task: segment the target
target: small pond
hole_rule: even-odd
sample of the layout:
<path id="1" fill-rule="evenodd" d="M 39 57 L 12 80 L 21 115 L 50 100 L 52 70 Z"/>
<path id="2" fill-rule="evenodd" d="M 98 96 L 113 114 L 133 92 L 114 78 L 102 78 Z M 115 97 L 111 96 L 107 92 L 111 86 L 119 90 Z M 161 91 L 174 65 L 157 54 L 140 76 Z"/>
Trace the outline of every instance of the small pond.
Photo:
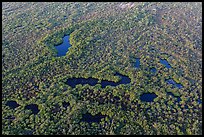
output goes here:
<path id="1" fill-rule="evenodd" d="M 136 58 L 135 67 L 135 68 L 139 68 L 140 66 L 140 58 Z"/>
<path id="2" fill-rule="evenodd" d="M 64 16 L 64 20 L 65 20 L 69 17 L 66 16 Z"/>
<path id="3" fill-rule="evenodd" d="M 160 63 L 164 65 L 165 65 L 166 68 L 171 68 L 171 66 L 166 59 L 160 59 Z"/>
<path id="4" fill-rule="evenodd" d="M 145 93 L 140 96 L 140 100 L 146 102 L 153 102 L 154 100 L 157 96 L 155 93 Z"/>
<path id="5" fill-rule="evenodd" d="M 69 42 L 69 36 L 67 35 L 66 34 L 63 38 L 63 43 L 59 45 L 53 47 L 55 47 L 57 51 L 57 57 L 64 56 L 65 56 L 68 50 L 71 46 Z"/>
<path id="6" fill-rule="evenodd" d="M 16 101 L 7 101 L 6 105 L 13 109 L 14 109 L 20 106 Z"/>
<path id="7" fill-rule="evenodd" d="M 202 104 L 202 100 L 200 99 L 198 99 L 198 103 L 201 104 Z"/>
<path id="8" fill-rule="evenodd" d="M 25 109 L 30 109 L 31 110 L 33 114 L 37 114 L 39 112 L 38 105 L 36 104 L 29 104 L 31 105 L 27 105 L 26 104 Z"/>
<path id="9" fill-rule="evenodd" d="M 120 84 L 128 84 L 132 81 L 131 80 L 128 76 L 123 75 L 119 73 L 116 73 L 115 76 L 118 76 L 122 79 L 118 82 L 118 86 Z"/>
<path id="10" fill-rule="evenodd" d="M 173 96 L 173 97 L 177 98 L 177 102 L 180 102 L 181 100 L 182 99 L 178 96 L 176 96 L 171 92 L 167 92 L 167 95 Z"/>
<path id="11" fill-rule="evenodd" d="M 100 113 L 96 115 L 94 115 L 94 116 L 89 113 L 85 113 L 87 114 L 83 114 L 82 117 L 81 121 L 90 123 L 95 122 L 99 123 L 101 120 L 101 119 L 106 117 L 107 116 L 103 115 Z"/>
<path id="12" fill-rule="evenodd" d="M 180 89 L 181 88 L 183 88 L 182 84 L 178 83 L 177 83 L 172 79 L 168 79 L 164 80 L 169 84 L 172 84 L 174 88 L 176 87 Z"/>
<path id="13" fill-rule="evenodd" d="M 157 73 L 156 72 L 156 67 L 155 69 L 154 67 L 150 69 L 150 72 L 153 74 Z"/>
<path id="14" fill-rule="evenodd" d="M 64 102 L 62 103 L 63 107 L 68 108 L 66 107 L 70 106 L 70 103 L 68 102 Z"/>

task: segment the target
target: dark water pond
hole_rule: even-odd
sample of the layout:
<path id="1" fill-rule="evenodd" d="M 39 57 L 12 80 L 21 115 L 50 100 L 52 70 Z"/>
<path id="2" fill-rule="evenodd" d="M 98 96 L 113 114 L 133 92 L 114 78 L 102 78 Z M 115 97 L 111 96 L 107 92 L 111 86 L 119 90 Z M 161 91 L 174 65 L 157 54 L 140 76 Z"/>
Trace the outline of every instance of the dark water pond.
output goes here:
<path id="1" fill-rule="evenodd" d="M 31 110 L 33 114 L 37 114 L 39 112 L 38 105 L 36 104 L 32 104 L 25 106 L 25 109 L 30 109 Z"/>
<path id="2" fill-rule="evenodd" d="M 64 102 L 62 103 L 63 107 L 68 108 L 66 107 L 70 106 L 70 103 L 68 102 Z"/>
<path id="3" fill-rule="evenodd" d="M 156 68 L 152 68 L 151 67 L 150 72 L 154 74 L 155 72 L 156 74 Z"/>
<path id="4" fill-rule="evenodd" d="M 107 86 L 117 86 L 119 84 L 111 81 L 103 80 L 101 82 L 101 87 L 104 88 Z"/>
<path id="5" fill-rule="evenodd" d="M 114 82 L 103 80 L 102 80 L 101 84 L 102 88 L 106 88 L 105 87 L 110 85 L 111 86 L 117 86 L 121 84 L 129 84 L 131 82 L 130 78 L 119 73 L 116 73 L 115 76 L 119 76 L 121 78 L 119 82 L 116 83 Z"/>
<path id="6" fill-rule="evenodd" d="M 98 83 L 98 79 L 92 78 L 87 78 L 89 79 L 83 78 L 74 78 L 68 79 L 65 83 L 73 88 L 77 86 L 75 85 L 81 84 L 83 85 L 88 84 L 92 86 L 96 85 L 97 84 L 101 84 L 101 87 L 104 88 L 107 86 L 117 86 L 121 84 L 129 84 L 131 82 L 130 78 L 121 74 L 117 73 L 116 72 L 115 76 L 119 76 L 121 78 L 119 82 L 116 83 L 112 81 L 102 80 L 101 83 Z"/>
<path id="7" fill-rule="evenodd" d="M 148 102 L 153 102 L 154 100 L 157 96 L 155 93 L 145 93 L 140 96 L 141 101 Z"/>
<path id="8" fill-rule="evenodd" d="M 20 106 L 16 101 L 7 101 L 6 105 L 13 109 L 14 109 Z"/>
<path id="9" fill-rule="evenodd" d="M 128 84 L 132 81 L 131 80 L 128 76 L 123 75 L 119 73 L 116 73 L 115 76 L 118 76 L 122 79 L 118 82 L 118 86 L 120 84 Z"/>
<path id="10" fill-rule="evenodd" d="M 136 58 L 135 67 L 138 68 L 140 67 L 140 58 Z"/>
<path id="11" fill-rule="evenodd" d="M 174 88 L 175 87 L 176 87 L 180 89 L 181 88 L 183 88 L 182 84 L 178 83 L 177 83 L 172 79 L 167 79 L 165 80 L 168 84 L 172 84 Z"/>
<path id="12" fill-rule="evenodd" d="M 96 115 L 94 115 L 94 116 L 89 113 L 85 113 L 87 114 L 83 114 L 82 117 L 81 121 L 86 122 L 90 122 L 88 123 L 95 122 L 99 123 L 101 120 L 101 119 L 106 117 L 107 116 L 103 115 L 100 113 Z"/>
<path id="13" fill-rule="evenodd" d="M 66 16 L 64 16 L 65 21 L 68 17 Z"/>
<path id="14" fill-rule="evenodd" d="M 55 47 L 57 51 L 57 57 L 64 56 L 65 56 L 68 50 L 71 46 L 69 42 L 69 35 L 68 37 L 67 35 L 63 37 L 63 43 L 59 45 L 55 46 Z"/>
<path id="15" fill-rule="evenodd" d="M 167 92 L 167 95 L 173 96 L 173 97 L 177 98 L 177 102 L 180 102 L 181 100 L 182 99 L 178 96 L 176 96 L 171 92 Z"/>
<path id="16" fill-rule="evenodd" d="M 160 63 L 164 65 L 165 65 L 166 68 L 171 68 L 171 66 L 166 59 L 160 59 Z"/>
<path id="17" fill-rule="evenodd" d="M 81 84 L 83 85 L 88 84 L 92 86 L 96 85 L 98 82 L 98 80 L 94 78 L 87 78 L 89 79 L 83 78 L 70 78 L 72 79 L 68 79 L 66 83 L 67 84 L 73 88 L 75 88 L 76 85 Z"/>
<path id="18" fill-rule="evenodd" d="M 198 99 L 198 103 L 201 104 L 202 104 L 202 100 L 200 99 Z"/>

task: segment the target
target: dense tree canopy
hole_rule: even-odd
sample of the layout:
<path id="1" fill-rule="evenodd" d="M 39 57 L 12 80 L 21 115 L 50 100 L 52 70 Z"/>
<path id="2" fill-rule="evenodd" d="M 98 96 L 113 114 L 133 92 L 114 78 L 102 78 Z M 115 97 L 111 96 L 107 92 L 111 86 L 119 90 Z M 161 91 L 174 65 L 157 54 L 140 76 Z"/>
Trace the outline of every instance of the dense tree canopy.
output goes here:
<path id="1" fill-rule="evenodd" d="M 202 10 L 201 3 L 188 3 L 134 2 L 111 2 L 107 3 L 91 2 L 2 2 L 2 134 L 33 134 L 37 135 L 42 134 L 89 134 L 134 134 L 139 135 L 168 134 L 202 134 L 202 43 Z M 55 47 L 63 42 L 62 39 L 64 35 L 70 35 L 69 39 L 71 46 L 65 56 L 60 57 L 56 57 L 57 53 Z M 98 79 L 99 83 L 92 86 L 88 84 L 79 84 L 74 87 L 69 86 L 66 81 L 72 78 L 91 78 Z M 109 81 L 117 83 L 122 80 L 120 76 L 114 75 L 117 73 L 129 77 L 132 82 L 125 84 L 120 84 L 116 86 L 107 86 L 103 89 L 100 85 L 101 81 Z M 156 95 L 154 100 L 150 102 L 143 102 L 140 97 L 145 93 L 153 93 Z M 167 60 L 172 68 L 166 68 L 159 60 Z M 165 81 L 172 79 L 176 84 L 180 84 L 180 89 Z M 139 68 L 135 68 L 135 60 L 137 57 L 140 61 Z M 92 122 L 86 120 L 85 116 L 93 118 Z M 9 107 L 9 103 L 17 105 L 17 107 Z M 155 68 L 154 73 L 150 69 Z M 95 118 L 100 118 L 99 122 Z"/>

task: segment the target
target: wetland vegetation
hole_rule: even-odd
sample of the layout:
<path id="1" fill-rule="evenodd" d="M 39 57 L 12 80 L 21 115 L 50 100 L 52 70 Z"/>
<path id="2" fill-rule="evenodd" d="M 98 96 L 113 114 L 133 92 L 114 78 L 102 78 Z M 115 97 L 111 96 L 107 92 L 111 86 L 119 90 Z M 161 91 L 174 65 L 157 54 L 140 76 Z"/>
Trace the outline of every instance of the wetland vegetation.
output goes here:
<path id="1" fill-rule="evenodd" d="M 2 2 L 2 134 L 7 135 L 131 135 L 202 135 L 202 2 L 106 2 L 102 3 L 96 2 Z"/>

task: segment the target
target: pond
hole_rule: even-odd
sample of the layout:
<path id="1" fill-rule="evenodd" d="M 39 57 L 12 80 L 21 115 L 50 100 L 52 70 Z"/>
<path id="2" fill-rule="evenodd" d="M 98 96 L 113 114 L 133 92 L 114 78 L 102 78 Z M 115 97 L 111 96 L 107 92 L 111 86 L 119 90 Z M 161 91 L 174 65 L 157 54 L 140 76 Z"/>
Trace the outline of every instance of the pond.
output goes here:
<path id="1" fill-rule="evenodd" d="M 198 99 L 198 103 L 201 104 L 202 104 L 202 100 L 200 99 Z"/>
<path id="2" fill-rule="evenodd" d="M 182 99 L 178 96 L 176 96 L 171 92 L 167 92 L 167 95 L 173 96 L 173 97 L 177 98 L 177 102 L 180 102 L 181 100 Z"/>
<path id="3" fill-rule="evenodd" d="M 131 82 L 130 78 L 121 74 L 117 73 L 116 72 L 115 76 L 119 76 L 121 78 L 119 82 L 116 83 L 114 82 L 103 80 L 102 80 L 101 84 L 102 88 L 106 88 L 105 87 L 110 85 L 111 86 L 117 86 L 121 84 L 129 84 Z"/>
<path id="4" fill-rule="evenodd" d="M 153 102 L 154 100 L 157 96 L 155 93 L 145 93 L 140 96 L 140 100 L 146 102 Z"/>
<path id="5" fill-rule="evenodd" d="M 71 46 L 69 42 L 69 37 L 71 36 L 65 35 L 63 38 L 63 43 L 59 45 L 53 47 L 55 47 L 57 51 L 57 57 L 65 56 L 68 50 Z"/>
<path id="6" fill-rule="evenodd" d="M 38 105 L 36 104 L 29 104 L 31 105 L 27 105 L 26 104 L 25 109 L 30 109 L 31 110 L 33 114 L 37 114 L 39 112 Z"/>
<path id="7" fill-rule="evenodd" d="M 64 20 L 68 19 L 68 17 L 66 16 L 64 16 Z"/>
<path id="8" fill-rule="evenodd" d="M 34 89 L 39 89 L 39 86 L 34 86 Z"/>
<path id="9" fill-rule="evenodd" d="M 14 109 L 20 106 L 16 101 L 7 101 L 6 105 L 13 109 Z"/>
<path id="10" fill-rule="evenodd" d="M 101 120 L 101 119 L 106 117 L 107 116 L 103 115 L 100 113 L 96 115 L 94 115 L 94 116 L 89 113 L 85 113 L 87 114 L 83 114 L 82 117 L 81 121 L 90 123 L 95 122 L 99 123 Z"/>
<path id="11" fill-rule="evenodd" d="M 178 83 L 177 83 L 172 79 L 168 79 L 164 80 L 169 84 L 172 84 L 174 88 L 176 87 L 180 89 L 181 88 L 183 88 L 182 84 Z"/>
<path id="12" fill-rule="evenodd" d="M 98 79 L 92 78 L 87 78 L 89 79 L 83 78 L 72 78 L 68 79 L 65 83 L 73 88 L 77 87 L 76 86 L 76 85 L 81 84 L 83 85 L 88 84 L 92 86 L 95 86 L 97 84 L 101 84 L 101 87 L 104 88 L 107 86 L 117 86 L 121 84 L 129 84 L 131 82 L 130 78 L 121 74 L 117 73 L 116 72 L 115 76 L 119 76 L 121 78 L 119 82 L 116 82 L 116 83 L 112 81 L 102 80 L 101 83 L 98 83 Z"/>
<path id="13" fill-rule="evenodd" d="M 171 68 L 171 66 L 166 59 L 160 59 L 160 63 L 164 65 L 165 65 L 166 68 Z"/>
<path id="14" fill-rule="evenodd" d="M 81 84 L 83 85 L 88 84 L 92 86 L 96 85 L 98 82 L 98 80 L 94 78 L 90 78 L 86 79 L 87 78 L 70 78 L 72 79 L 68 79 L 66 83 L 67 84 L 73 88 L 77 87 L 76 86 L 76 85 Z"/>
<path id="15" fill-rule="evenodd" d="M 115 76 L 118 76 L 122 79 L 118 82 L 118 86 L 120 84 L 128 84 L 132 81 L 131 80 L 129 77 L 116 72 Z"/>
<path id="16" fill-rule="evenodd" d="M 62 103 L 63 107 L 68 108 L 66 107 L 70 106 L 70 103 L 68 102 L 64 102 Z"/>
<path id="17" fill-rule="evenodd" d="M 150 69 L 150 72 L 154 74 L 155 72 L 156 74 L 156 67 L 155 69 L 154 67 Z"/>
<path id="18" fill-rule="evenodd" d="M 117 86 L 119 84 L 111 81 L 103 80 L 101 82 L 101 87 L 104 88 L 107 86 Z"/>
<path id="19" fill-rule="evenodd" d="M 139 68 L 140 66 L 140 58 L 136 58 L 135 67 L 135 68 Z"/>

